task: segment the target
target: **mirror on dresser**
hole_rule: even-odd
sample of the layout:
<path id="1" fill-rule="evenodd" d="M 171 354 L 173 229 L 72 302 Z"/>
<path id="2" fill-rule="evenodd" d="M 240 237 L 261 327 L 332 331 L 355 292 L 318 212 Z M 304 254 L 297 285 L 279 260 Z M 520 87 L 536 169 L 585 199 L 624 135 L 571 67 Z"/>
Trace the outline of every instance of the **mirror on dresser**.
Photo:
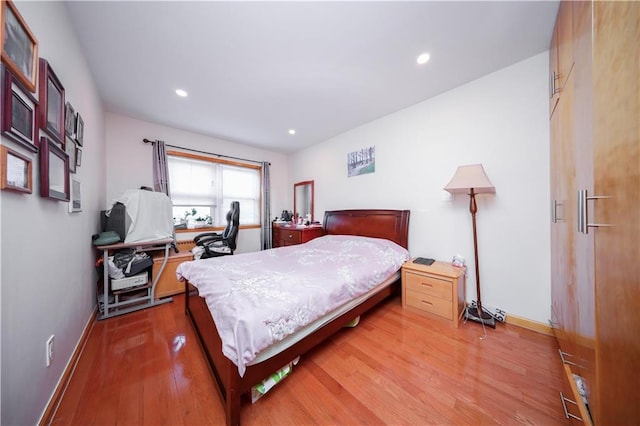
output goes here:
<path id="1" fill-rule="evenodd" d="M 302 217 L 305 221 L 308 213 L 310 215 L 311 221 L 314 221 L 314 181 L 313 180 L 300 182 L 294 184 L 294 209 L 293 213 L 294 217 Z"/>

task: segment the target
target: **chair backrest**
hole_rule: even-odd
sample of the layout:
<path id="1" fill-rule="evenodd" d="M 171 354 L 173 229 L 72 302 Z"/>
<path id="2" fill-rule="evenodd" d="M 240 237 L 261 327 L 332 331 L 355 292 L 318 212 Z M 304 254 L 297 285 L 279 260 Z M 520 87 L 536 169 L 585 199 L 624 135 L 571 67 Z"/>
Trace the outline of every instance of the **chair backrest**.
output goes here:
<path id="1" fill-rule="evenodd" d="M 237 237 L 239 229 L 239 225 L 240 205 L 238 201 L 233 201 L 228 212 L 226 216 L 227 224 L 222 234 L 222 237 L 230 248 L 232 250 L 236 250 L 237 241 Z"/>

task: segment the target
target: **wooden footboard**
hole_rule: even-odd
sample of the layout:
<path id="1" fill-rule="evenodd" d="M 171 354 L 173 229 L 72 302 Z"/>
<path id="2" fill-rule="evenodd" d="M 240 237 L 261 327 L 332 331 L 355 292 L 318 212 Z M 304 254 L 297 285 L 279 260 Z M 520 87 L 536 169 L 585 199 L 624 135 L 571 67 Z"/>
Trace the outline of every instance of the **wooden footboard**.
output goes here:
<path id="1" fill-rule="evenodd" d="M 297 357 L 305 353 L 335 333 L 349 323 L 388 297 L 399 293 L 400 281 L 399 279 L 356 307 L 330 322 L 323 327 L 282 352 L 258 364 L 248 366 L 244 376 L 240 377 L 236 365 L 221 353 L 222 344 L 210 312 L 203 298 L 199 296 L 198 289 L 185 281 L 186 303 L 186 313 L 189 317 L 195 330 L 218 386 L 219 393 L 224 405 L 227 425 L 238 425 L 240 421 L 241 396 L 249 392 L 252 387 Z"/>
<path id="2" fill-rule="evenodd" d="M 227 424 L 239 425 L 240 398 L 239 385 L 240 378 L 236 366 L 222 352 L 222 343 L 211 314 L 204 299 L 200 297 L 197 289 L 185 280 L 185 310 L 192 323 L 209 364 L 225 409 Z"/>

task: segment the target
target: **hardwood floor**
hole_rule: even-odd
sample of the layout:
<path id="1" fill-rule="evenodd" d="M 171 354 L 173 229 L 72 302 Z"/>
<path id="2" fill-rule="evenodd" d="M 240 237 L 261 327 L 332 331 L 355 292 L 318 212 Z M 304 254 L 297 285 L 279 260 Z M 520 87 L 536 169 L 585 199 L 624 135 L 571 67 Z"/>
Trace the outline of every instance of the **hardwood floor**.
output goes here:
<path id="1" fill-rule="evenodd" d="M 247 400 L 242 406 L 242 425 L 365 424 L 523 424 L 550 425 L 566 423 L 559 399 L 563 373 L 554 338 L 509 325 L 499 324 L 496 330 L 487 329 L 488 337 L 481 341 L 482 327 L 475 323 L 467 323 L 456 329 L 402 309 L 400 299 L 396 296 L 362 318 L 357 328 L 345 329 L 302 358 L 291 374 L 254 404 Z M 184 297 L 179 296 L 171 303 L 122 316 L 96 322 L 52 422 L 56 425 L 224 425 L 225 419 L 220 398 L 196 337 L 184 312 Z"/>

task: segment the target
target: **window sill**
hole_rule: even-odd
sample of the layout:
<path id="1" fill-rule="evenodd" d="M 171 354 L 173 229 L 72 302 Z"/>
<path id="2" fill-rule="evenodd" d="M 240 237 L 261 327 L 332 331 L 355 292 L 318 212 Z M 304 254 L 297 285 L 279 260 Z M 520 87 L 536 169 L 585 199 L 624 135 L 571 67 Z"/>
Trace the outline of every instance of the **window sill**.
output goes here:
<path id="1" fill-rule="evenodd" d="M 187 233 L 191 233 L 214 232 L 222 232 L 226 227 L 201 227 L 199 228 L 183 228 L 175 229 L 176 234 Z M 252 224 L 250 225 L 240 225 L 239 229 L 250 229 L 259 228 L 262 226 L 258 224 Z"/>
<path id="2" fill-rule="evenodd" d="M 220 227 L 202 226 L 204 227 L 184 228 L 176 228 L 175 231 L 177 233 L 184 233 L 203 232 L 211 232 L 220 231 L 224 230 L 224 227 Z"/>

